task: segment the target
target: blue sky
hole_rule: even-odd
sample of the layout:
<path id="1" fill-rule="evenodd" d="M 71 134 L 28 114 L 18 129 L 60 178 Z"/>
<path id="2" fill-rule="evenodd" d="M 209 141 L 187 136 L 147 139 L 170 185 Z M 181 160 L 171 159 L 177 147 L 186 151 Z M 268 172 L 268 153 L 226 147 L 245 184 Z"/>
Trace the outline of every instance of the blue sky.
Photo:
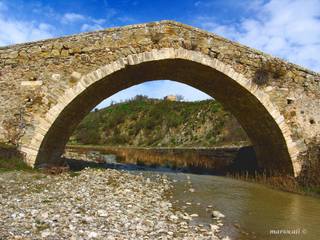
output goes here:
<path id="1" fill-rule="evenodd" d="M 54 0 L 31 1 L 13 0 L 0 0 L 0 46 L 55 37 L 83 32 L 98 30 L 110 27 L 168 19 L 181 22 L 207 30 L 244 44 L 293 62 L 319 72 L 320 68 L 320 0 L 185 0 L 181 1 L 123 0 L 112 1 L 106 0 Z M 146 94 L 152 97 L 161 97 L 167 93 L 184 95 L 187 100 L 200 100 L 208 97 L 208 96 L 187 86 L 169 81 L 151 82 L 139 85 L 113 96 L 114 100 L 132 97 L 132 94 Z"/>

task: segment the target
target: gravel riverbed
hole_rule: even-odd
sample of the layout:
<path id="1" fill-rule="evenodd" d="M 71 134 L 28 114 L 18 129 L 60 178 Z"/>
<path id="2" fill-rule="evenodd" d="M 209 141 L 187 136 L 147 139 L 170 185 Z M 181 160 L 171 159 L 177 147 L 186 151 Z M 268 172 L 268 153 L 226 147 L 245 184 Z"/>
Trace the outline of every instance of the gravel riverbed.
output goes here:
<path id="1" fill-rule="evenodd" d="M 0 239 L 19 239 L 24 240 L 35 239 L 119 239 L 222 239 L 217 236 L 219 230 L 219 225 L 200 226 L 189 224 L 192 217 L 182 209 L 175 209 L 170 202 L 171 182 L 165 175 L 155 175 L 151 178 L 123 171 L 108 169 L 99 170 L 93 169 L 86 169 L 76 173 L 65 173 L 58 175 L 48 175 L 40 173 L 26 172 L 9 172 L 0 174 Z"/>

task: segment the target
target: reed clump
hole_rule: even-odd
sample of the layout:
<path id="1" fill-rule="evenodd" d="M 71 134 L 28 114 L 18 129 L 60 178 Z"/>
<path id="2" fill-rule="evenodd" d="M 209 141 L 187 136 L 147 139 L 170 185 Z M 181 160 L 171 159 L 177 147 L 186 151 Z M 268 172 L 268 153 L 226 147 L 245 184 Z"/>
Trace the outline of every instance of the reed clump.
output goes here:
<path id="1" fill-rule="evenodd" d="M 303 194 L 310 195 L 320 196 L 320 188 L 316 185 L 310 185 L 310 179 L 306 182 L 301 181 L 301 179 L 285 174 L 276 172 L 256 171 L 254 173 L 250 173 L 246 170 L 245 172 L 227 173 L 227 177 L 229 177 L 240 180 L 257 183 L 265 185 L 270 187 L 276 189 L 288 192 Z"/>

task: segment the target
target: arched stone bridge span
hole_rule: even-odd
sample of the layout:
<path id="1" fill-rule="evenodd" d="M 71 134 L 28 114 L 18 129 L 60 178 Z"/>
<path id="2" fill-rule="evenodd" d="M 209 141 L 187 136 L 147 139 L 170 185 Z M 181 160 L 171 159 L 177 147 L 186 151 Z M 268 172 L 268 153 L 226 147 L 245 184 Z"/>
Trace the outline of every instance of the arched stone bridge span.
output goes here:
<path id="1" fill-rule="evenodd" d="M 152 23 L 128 26 L 48 40 L 5 47 L 0 49 L 0 82 L 1 86 L 0 103 L 0 141 L 15 143 L 24 155 L 26 162 L 33 167 L 44 162 L 58 164 L 68 138 L 82 118 L 97 104 L 105 98 L 121 90 L 140 83 L 152 80 L 168 79 L 188 84 L 214 97 L 233 113 L 247 133 L 254 146 L 259 163 L 262 167 L 298 176 L 304 168 L 314 161 L 312 146 L 317 143 L 320 133 L 319 121 L 320 109 L 319 74 L 310 71 L 204 31 L 172 21 L 161 21 Z"/>

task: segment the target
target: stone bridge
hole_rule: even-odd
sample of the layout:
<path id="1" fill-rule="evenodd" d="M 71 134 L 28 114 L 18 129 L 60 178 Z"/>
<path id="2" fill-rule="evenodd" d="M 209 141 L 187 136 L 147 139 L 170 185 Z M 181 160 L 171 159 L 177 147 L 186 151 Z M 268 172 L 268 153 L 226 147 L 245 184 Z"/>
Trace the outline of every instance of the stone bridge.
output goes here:
<path id="1" fill-rule="evenodd" d="M 311 165 L 319 162 L 318 148 L 320 133 L 320 78 L 319 74 L 199 29 L 172 21 L 161 21 L 109 29 L 59 38 L 16 45 L 0 48 L 0 142 L 15 144 L 22 153 L 27 163 L 33 167 L 42 163 L 59 164 L 66 142 L 77 125 L 90 110 L 101 101 L 117 92 L 137 84 L 152 80 L 168 79 L 184 83 L 196 88 L 215 98 L 236 117 L 247 133 L 255 149 L 259 165 L 265 168 L 298 176 Z"/>

